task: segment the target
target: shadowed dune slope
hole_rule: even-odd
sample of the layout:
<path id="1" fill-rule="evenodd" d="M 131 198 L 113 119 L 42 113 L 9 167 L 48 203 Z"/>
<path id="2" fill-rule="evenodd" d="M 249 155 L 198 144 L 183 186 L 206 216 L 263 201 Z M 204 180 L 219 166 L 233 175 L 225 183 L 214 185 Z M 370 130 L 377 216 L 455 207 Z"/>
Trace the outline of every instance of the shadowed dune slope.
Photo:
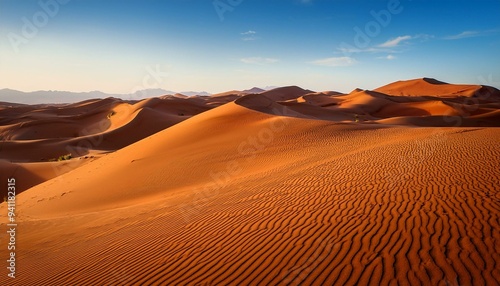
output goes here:
<path id="1" fill-rule="evenodd" d="M 313 91 L 303 89 L 299 87 L 295 86 L 290 86 L 286 87 L 282 87 L 260 93 L 262 95 L 274 101 L 284 101 L 292 99 L 296 99 L 304 95 L 312 92 Z"/>
<path id="2" fill-rule="evenodd" d="M 327 121 L 271 115 L 248 109 L 244 100 L 238 103 L 230 103 L 200 114 L 156 134 L 31 189 L 18 197 L 19 243 L 19 273 L 30 272 L 15 279 L 18 285 L 109 284 L 173 285 L 312 284 L 322 285 L 369 284 L 496 284 L 500 282 L 500 250 L 496 247 L 500 238 L 500 173 L 500 130 L 496 128 L 425 128 L 359 124 L 340 124 Z M 6 204 L 1 204 L 0 211 L 5 212 Z M 0 255 L 6 255 L 5 249 L 0 249 Z"/>
<path id="3" fill-rule="evenodd" d="M 96 160 L 97 156 L 88 156 L 87 158 L 83 158 L 80 160 L 65 161 L 57 162 L 47 162 L 25 163 L 12 163 L 5 160 L 0 160 L 0 180 L 6 182 L 8 178 L 21 178 L 16 185 L 16 193 L 19 194 L 32 187 L 84 165 L 89 162 Z M 2 199 L 6 194 L 6 192 L 2 194 Z"/>

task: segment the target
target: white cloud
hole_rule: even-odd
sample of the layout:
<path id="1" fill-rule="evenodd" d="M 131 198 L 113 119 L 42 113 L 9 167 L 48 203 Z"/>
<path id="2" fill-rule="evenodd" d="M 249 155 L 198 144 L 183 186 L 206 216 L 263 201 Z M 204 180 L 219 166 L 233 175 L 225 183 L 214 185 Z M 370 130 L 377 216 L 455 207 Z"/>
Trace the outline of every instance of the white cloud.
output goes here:
<path id="1" fill-rule="evenodd" d="M 486 36 L 494 34 L 497 34 L 500 30 L 498 29 L 490 29 L 492 30 L 476 31 L 465 31 L 461 33 L 454 35 L 444 37 L 443 39 L 448 40 L 457 40 L 462 39 L 475 37 Z"/>
<path id="2" fill-rule="evenodd" d="M 257 64 L 259 65 L 270 64 L 278 62 L 278 59 L 271 58 L 253 57 L 249 57 L 247 58 L 243 58 L 239 60 L 242 62 L 248 64 Z"/>
<path id="3" fill-rule="evenodd" d="M 360 48 L 354 47 L 344 43 L 340 47 L 336 49 L 341 52 L 347 56 L 353 53 L 397 53 L 401 51 L 396 50 L 403 42 L 418 39 L 426 40 L 433 37 L 430 35 L 420 34 L 413 36 L 407 35 L 403 36 L 399 36 L 395 38 L 389 40 L 379 45 L 372 47 L 364 48 Z"/>
<path id="4" fill-rule="evenodd" d="M 411 40 L 414 37 L 407 35 L 405 36 L 400 36 L 393 39 L 389 40 L 382 44 L 377 47 L 386 48 L 391 48 L 399 46 L 399 44 L 405 41 Z"/>
<path id="5" fill-rule="evenodd" d="M 239 33 L 245 37 L 241 38 L 244 41 L 253 41 L 257 39 L 256 35 L 257 33 L 256 31 L 250 30 L 245 32 Z"/>
<path id="6" fill-rule="evenodd" d="M 412 36 L 408 35 L 396 37 L 376 46 L 372 47 L 364 48 L 357 48 L 343 42 L 337 50 L 345 54 L 356 53 L 365 53 L 369 52 L 374 53 L 381 53 L 379 52 L 388 53 L 396 53 L 401 52 L 397 49 L 403 42 L 407 41 L 420 39 L 420 41 L 426 41 L 435 37 L 433 35 L 425 34 L 419 34 Z"/>
<path id="7" fill-rule="evenodd" d="M 393 60 L 397 58 L 393 55 L 389 54 L 389 55 L 381 57 L 377 57 L 377 59 Z"/>
<path id="8" fill-rule="evenodd" d="M 375 48 L 357 49 L 359 48 L 346 48 L 342 47 L 337 49 L 344 54 L 358 53 L 362 53 L 369 52 L 373 53 L 382 52 L 387 52 L 387 49 Z"/>
<path id="9" fill-rule="evenodd" d="M 422 41 L 426 41 L 434 38 L 435 37 L 434 35 L 424 34 L 419 34 L 414 36 L 411 38 L 416 39 L 420 39 Z"/>
<path id="10" fill-rule="evenodd" d="M 257 32 L 252 30 L 248 30 L 250 31 L 242 32 L 241 35 L 250 35 L 258 33 Z"/>
<path id="11" fill-rule="evenodd" d="M 333 57 L 329 58 L 321 59 L 310 62 L 311 64 L 323 66 L 335 67 L 346 66 L 350 66 L 356 64 L 357 62 L 354 58 L 350 57 Z"/>
<path id="12" fill-rule="evenodd" d="M 459 34 L 445 37 L 444 39 L 449 40 L 455 40 L 467 38 L 476 37 L 481 35 L 483 33 L 476 31 L 465 31 Z"/>

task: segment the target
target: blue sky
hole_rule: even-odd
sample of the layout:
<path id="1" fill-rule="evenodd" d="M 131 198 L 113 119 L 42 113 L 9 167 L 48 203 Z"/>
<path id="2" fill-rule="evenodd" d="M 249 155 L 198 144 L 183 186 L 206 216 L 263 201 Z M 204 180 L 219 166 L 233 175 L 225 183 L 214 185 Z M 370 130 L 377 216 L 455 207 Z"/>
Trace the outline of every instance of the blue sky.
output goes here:
<path id="1" fill-rule="evenodd" d="M 146 88 L 161 88 L 178 91 L 190 90 L 216 92 L 254 87 L 295 85 L 314 90 L 334 90 L 348 92 L 357 87 L 371 89 L 397 80 L 425 77 L 432 77 L 452 83 L 473 83 L 500 86 L 500 0 L 461 1 L 457 0 L 266 0 L 147 0 L 143 1 L 121 0 L 0 0 L 0 88 L 11 88 L 25 91 L 44 90 L 90 91 L 99 90 L 110 93 L 127 93 Z"/>

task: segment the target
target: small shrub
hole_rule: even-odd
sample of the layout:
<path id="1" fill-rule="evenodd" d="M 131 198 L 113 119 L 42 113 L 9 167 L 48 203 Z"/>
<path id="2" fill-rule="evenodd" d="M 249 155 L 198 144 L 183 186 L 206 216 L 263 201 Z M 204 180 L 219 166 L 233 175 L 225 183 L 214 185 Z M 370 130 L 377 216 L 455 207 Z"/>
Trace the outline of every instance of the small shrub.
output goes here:
<path id="1" fill-rule="evenodd" d="M 60 156 L 59 156 L 57 160 L 57 161 L 61 161 L 70 160 L 72 158 L 72 154 L 68 154 Z"/>
<path id="2" fill-rule="evenodd" d="M 117 113 L 114 111 L 110 111 L 112 112 L 108 113 L 107 118 L 109 119 Z"/>

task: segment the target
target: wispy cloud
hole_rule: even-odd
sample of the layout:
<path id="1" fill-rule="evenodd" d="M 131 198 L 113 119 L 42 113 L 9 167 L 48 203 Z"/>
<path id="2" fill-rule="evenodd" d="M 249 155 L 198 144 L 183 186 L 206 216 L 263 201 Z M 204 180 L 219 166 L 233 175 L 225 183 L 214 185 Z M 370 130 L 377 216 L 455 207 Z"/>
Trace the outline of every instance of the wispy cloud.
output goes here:
<path id="1" fill-rule="evenodd" d="M 434 35 L 424 34 L 418 34 L 414 36 L 411 38 L 416 39 L 420 39 L 422 41 L 427 41 L 432 39 L 436 37 Z"/>
<path id="2" fill-rule="evenodd" d="M 256 37 L 257 32 L 252 30 L 250 30 L 245 32 L 239 33 L 243 36 L 242 39 L 244 41 L 252 41 L 257 39 L 257 35 Z"/>
<path id="3" fill-rule="evenodd" d="M 341 47 L 337 50 L 345 54 L 358 53 L 370 53 L 385 52 L 389 51 L 387 49 L 375 48 L 368 48 L 362 49 L 351 47 Z"/>
<path id="4" fill-rule="evenodd" d="M 468 38 L 476 37 L 484 35 L 492 31 L 486 31 L 482 32 L 478 31 L 464 31 L 464 32 L 454 35 L 444 37 L 445 40 L 457 40 L 461 39 Z"/>
<path id="5" fill-rule="evenodd" d="M 393 48 L 398 46 L 403 42 L 413 39 L 413 37 L 408 35 L 404 35 L 406 36 L 399 36 L 393 39 L 391 39 L 379 45 L 378 47 L 385 48 Z"/>
<path id="6" fill-rule="evenodd" d="M 277 62 L 280 60 L 273 58 L 254 57 L 249 57 L 247 58 L 243 58 L 239 60 L 242 62 L 248 64 L 255 64 L 259 65 L 272 64 Z"/>
<path id="7" fill-rule="evenodd" d="M 394 55 L 390 54 L 389 55 L 381 57 L 377 57 L 377 59 L 391 60 L 395 60 L 396 58 Z"/>
<path id="8" fill-rule="evenodd" d="M 310 62 L 312 64 L 322 66 L 337 67 L 346 66 L 350 66 L 356 64 L 357 62 L 354 58 L 350 57 L 329 57 L 331 58 L 320 59 Z"/>
<path id="9" fill-rule="evenodd" d="M 415 35 L 403 35 L 392 38 L 380 44 L 375 44 L 372 46 L 360 48 L 350 45 L 346 43 L 342 43 L 337 49 L 337 53 L 342 53 L 344 57 L 329 58 L 311 62 L 318 65 L 331 66 L 349 66 L 357 63 L 357 61 L 350 55 L 363 53 L 384 54 L 374 58 L 377 59 L 391 61 L 398 59 L 394 54 L 399 54 L 408 50 L 407 47 L 415 42 L 424 42 L 434 38 L 434 35 L 424 34 L 417 34 Z"/>
<path id="10" fill-rule="evenodd" d="M 405 44 L 411 44 L 412 41 L 420 40 L 422 42 L 432 39 L 435 36 L 426 34 L 419 34 L 412 36 L 408 35 L 400 36 L 388 40 L 380 44 L 365 48 L 361 48 L 355 47 L 345 43 L 342 43 L 337 49 L 337 51 L 343 53 L 345 57 L 355 53 L 384 53 L 388 54 L 399 53 L 403 52 L 401 48 Z"/>
<path id="11" fill-rule="evenodd" d="M 376 57 L 376 59 L 390 60 L 394 60 L 398 57 L 394 56 L 395 53 L 401 53 L 404 51 L 403 47 L 412 42 L 409 41 L 420 39 L 420 41 L 425 41 L 434 37 L 432 35 L 424 34 L 412 35 L 405 35 L 399 36 L 390 39 L 380 44 L 364 48 L 360 48 L 343 43 L 336 50 L 344 55 L 343 57 L 330 58 L 316 61 L 313 64 L 331 66 L 347 66 L 355 64 L 356 60 L 350 56 L 353 54 L 363 53 L 386 54 L 383 56 Z"/>

